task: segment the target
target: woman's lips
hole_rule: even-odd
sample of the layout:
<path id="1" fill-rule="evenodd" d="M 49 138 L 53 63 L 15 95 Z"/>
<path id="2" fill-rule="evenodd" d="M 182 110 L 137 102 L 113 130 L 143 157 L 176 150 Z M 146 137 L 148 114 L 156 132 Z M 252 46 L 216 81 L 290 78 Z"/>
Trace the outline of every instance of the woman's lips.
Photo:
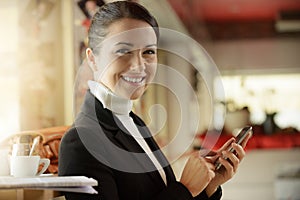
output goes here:
<path id="1" fill-rule="evenodd" d="M 145 77 L 146 76 L 134 76 L 136 77 L 124 76 L 123 74 L 122 78 L 123 80 L 132 84 L 136 84 L 140 85 L 140 84 L 144 83 Z"/>

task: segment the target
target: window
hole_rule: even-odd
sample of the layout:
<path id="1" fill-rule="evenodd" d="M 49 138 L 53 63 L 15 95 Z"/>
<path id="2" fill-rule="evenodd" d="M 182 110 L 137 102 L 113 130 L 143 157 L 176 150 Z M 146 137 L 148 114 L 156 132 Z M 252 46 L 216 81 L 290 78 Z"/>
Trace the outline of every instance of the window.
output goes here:
<path id="1" fill-rule="evenodd" d="M 251 75 L 223 76 L 222 80 L 224 86 L 228 111 L 235 111 L 241 109 L 246 106 L 249 108 L 250 114 L 250 120 L 255 124 L 260 124 L 265 120 L 266 114 L 271 114 L 276 113 L 275 118 L 274 118 L 277 125 L 281 128 L 293 127 L 300 130 L 300 74 L 283 74 L 281 75 Z"/>

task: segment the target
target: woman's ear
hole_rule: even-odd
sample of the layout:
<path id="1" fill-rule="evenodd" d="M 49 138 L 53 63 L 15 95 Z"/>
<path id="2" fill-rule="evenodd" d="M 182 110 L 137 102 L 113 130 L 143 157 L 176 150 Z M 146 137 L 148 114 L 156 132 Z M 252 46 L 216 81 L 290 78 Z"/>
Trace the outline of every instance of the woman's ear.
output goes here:
<path id="1" fill-rule="evenodd" d="M 94 72 L 97 71 L 97 67 L 95 61 L 95 57 L 93 53 L 92 49 L 88 48 L 86 50 L 86 56 L 88 64 L 90 67 Z"/>

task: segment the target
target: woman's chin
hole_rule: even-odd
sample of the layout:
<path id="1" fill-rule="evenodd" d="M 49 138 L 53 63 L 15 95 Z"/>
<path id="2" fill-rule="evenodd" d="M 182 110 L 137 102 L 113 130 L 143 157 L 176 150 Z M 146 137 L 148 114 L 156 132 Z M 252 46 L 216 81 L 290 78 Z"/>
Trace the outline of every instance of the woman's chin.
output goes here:
<path id="1" fill-rule="evenodd" d="M 144 91 L 144 89 L 139 89 L 135 91 L 134 92 L 129 94 L 127 93 L 121 96 L 127 99 L 133 100 L 137 100 L 138 99 L 143 95 Z"/>
<path id="2" fill-rule="evenodd" d="M 130 94 L 127 94 L 125 95 L 127 99 L 134 100 L 138 99 L 143 95 L 144 91 L 144 89 L 139 89 Z"/>
<path id="3" fill-rule="evenodd" d="M 135 100 L 141 97 L 143 94 L 146 88 L 144 84 L 143 86 L 137 88 L 129 87 L 124 88 L 124 86 L 122 89 L 120 88 L 114 91 L 116 94 L 124 98 L 132 100 Z"/>

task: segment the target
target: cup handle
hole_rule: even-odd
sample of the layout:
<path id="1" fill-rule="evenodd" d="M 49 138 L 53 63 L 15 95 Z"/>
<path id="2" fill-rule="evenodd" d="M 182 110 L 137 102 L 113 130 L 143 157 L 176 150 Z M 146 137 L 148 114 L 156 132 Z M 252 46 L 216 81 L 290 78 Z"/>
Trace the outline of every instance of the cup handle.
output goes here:
<path id="1" fill-rule="evenodd" d="M 39 162 L 39 165 L 43 164 L 43 168 L 35 175 L 38 176 L 45 172 L 48 167 L 49 167 L 50 163 L 50 159 L 42 158 L 41 158 Z"/>

